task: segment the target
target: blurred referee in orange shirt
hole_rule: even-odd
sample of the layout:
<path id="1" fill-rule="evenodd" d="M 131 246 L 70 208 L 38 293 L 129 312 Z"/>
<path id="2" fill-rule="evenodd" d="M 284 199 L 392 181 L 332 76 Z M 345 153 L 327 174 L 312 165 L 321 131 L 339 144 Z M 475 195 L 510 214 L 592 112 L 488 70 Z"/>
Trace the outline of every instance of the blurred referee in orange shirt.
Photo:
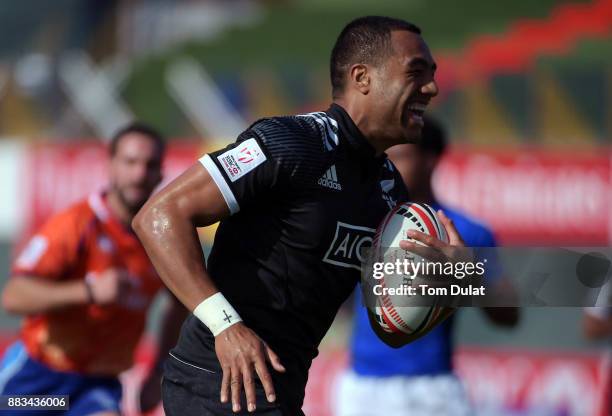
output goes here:
<path id="1" fill-rule="evenodd" d="M 65 415 L 116 415 L 120 413 L 121 390 L 118 374 L 132 366 L 134 351 L 145 328 L 147 312 L 154 298 L 163 286 L 139 241 L 130 227 L 131 220 L 162 179 L 161 168 L 166 144 L 160 134 L 146 125 L 135 123 L 120 130 L 110 141 L 110 182 L 107 191 L 93 194 L 50 219 L 30 241 L 13 265 L 11 276 L 2 296 L 3 306 L 8 312 L 25 316 L 19 341 L 8 348 L 0 365 L 0 395 L 69 395 L 69 408 Z M 172 300 L 163 317 L 158 361 L 166 357 L 169 349 L 175 342 L 186 311 L 171 295 Z M 159 402 L 161 366 L 157 362 L 144 383 L 140 398 L 141 410 L 152 409 Z M 28 411 L 16 410 L 15 415 L 25 416 Z M 47 411 L 35 410 L 32 414 L 42 416 Z"/>

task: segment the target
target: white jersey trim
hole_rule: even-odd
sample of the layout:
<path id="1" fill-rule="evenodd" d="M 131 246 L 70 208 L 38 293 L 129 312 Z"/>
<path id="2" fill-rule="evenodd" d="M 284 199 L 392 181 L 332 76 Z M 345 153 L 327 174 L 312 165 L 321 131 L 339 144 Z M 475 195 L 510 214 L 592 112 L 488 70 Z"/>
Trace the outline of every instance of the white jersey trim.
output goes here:
<path id="1" fill-rule="evenodd" d="M 315 122 L 321 126 L 322 126 L 325 131 L 323 139 L 324 145 L 327 151 L 331 151 L 332 150 L 339 145 L 339 139 L 337 134 L 338 128 L 337 121 L 330 117 L 324 112 L 313 112 L 307 114 L 297 115 L 297 117 L 309 117 L 314 118 Z"/>
<path id="2" fill-rule="evenodd" d="M 96 216 L 100 221 L 105 222 L 110 218 L 110 214 L 104 202 L 100 193 L 92 193 L 88 198 L 88 203 L 90 207 Z"/>
<path id="3" fill-rule="evenodd" d="M 222 174 L 211 158 L 208 153 L 199 159 L 199 161 L 209 173 L 220 191 L 232 215 L 238 213 L 240 209 L 239 205 L 232 191 L 225 180 Z"/>

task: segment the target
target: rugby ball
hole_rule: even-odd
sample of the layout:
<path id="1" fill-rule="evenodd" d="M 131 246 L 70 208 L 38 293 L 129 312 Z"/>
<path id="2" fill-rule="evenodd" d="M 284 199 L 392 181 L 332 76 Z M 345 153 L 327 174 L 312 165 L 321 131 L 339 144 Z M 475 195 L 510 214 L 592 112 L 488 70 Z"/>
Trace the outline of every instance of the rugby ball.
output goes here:
<path id="1" fill-rule="evenodd" d="M 406 235 L 409 230 L 416 230 L 433 236 L 445 242 L 449 242 L 445 228 L 439 221 L 433 209 L 426 204 L 407 202 L 399 204 L 389 212 L 380 224 L 376 231 L 372 246 L 375 261 L 385 263 L 393 263 L 397 260 L 413 262 L 426 262 L 427 260 L 413 253 L 408 252 L 399 248 L 399 242 L 403 240 L 411 240 L 422 246 L 420 241 L 413 240 Z M 406 294 L 390 294 L 386 291 L 371 300 L 372 305 L 371 309 L 379 325 L 385 332 L 415 335 L 422 334 L 430 330 L 434 321 L 440 316 L 444 308 L 436 304 L 435 298 L 429 297 L 428 302 L 419 302 L 419 294 L 406 298 Z M 416 285 L 416 280 L 401 273 L 386 274 L 377 282 L 384 288 L 397 288 L 401 286 Z M 412 303 L 421 306 L 411 306 Z"/>

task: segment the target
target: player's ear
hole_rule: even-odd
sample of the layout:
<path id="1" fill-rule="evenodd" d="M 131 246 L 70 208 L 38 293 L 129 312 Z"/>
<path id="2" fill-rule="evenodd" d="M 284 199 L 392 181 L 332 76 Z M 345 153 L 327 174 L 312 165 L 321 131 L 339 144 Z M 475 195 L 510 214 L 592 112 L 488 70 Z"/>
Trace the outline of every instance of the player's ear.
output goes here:
<path id="1" fill-rule="evenodd" d="M 356 64 L 351 66 L 349 74 L 349 83 L 360 92 L 365 95 L 369 93 L 370 89 L 371 81 L 370 76 L 367 65 L 361 64 Z"/>

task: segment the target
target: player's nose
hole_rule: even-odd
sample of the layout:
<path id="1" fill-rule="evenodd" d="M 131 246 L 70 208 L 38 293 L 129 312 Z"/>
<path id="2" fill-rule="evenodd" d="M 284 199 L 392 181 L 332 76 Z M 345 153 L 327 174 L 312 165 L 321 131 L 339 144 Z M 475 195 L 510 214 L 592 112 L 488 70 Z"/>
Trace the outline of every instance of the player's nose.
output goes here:
<path id="1" fill-rule="evenodd" d="M 427 95 L 432 98 L 436 96 L 439 92 L 438 87 L 436 82 L 432 77 L 431 81 L 426 84 L 421 88 L 421 92 L 426 95 Z"/>
<path id="2" fill-rule="evenodd" d="M 132 180 L 135 182 L 141 183 L 141 182 L 145 181 L 148 175 L 148 169 L 147 164 L 143 163 L 138 163 L 134 165 L 132 173 Z"/>

